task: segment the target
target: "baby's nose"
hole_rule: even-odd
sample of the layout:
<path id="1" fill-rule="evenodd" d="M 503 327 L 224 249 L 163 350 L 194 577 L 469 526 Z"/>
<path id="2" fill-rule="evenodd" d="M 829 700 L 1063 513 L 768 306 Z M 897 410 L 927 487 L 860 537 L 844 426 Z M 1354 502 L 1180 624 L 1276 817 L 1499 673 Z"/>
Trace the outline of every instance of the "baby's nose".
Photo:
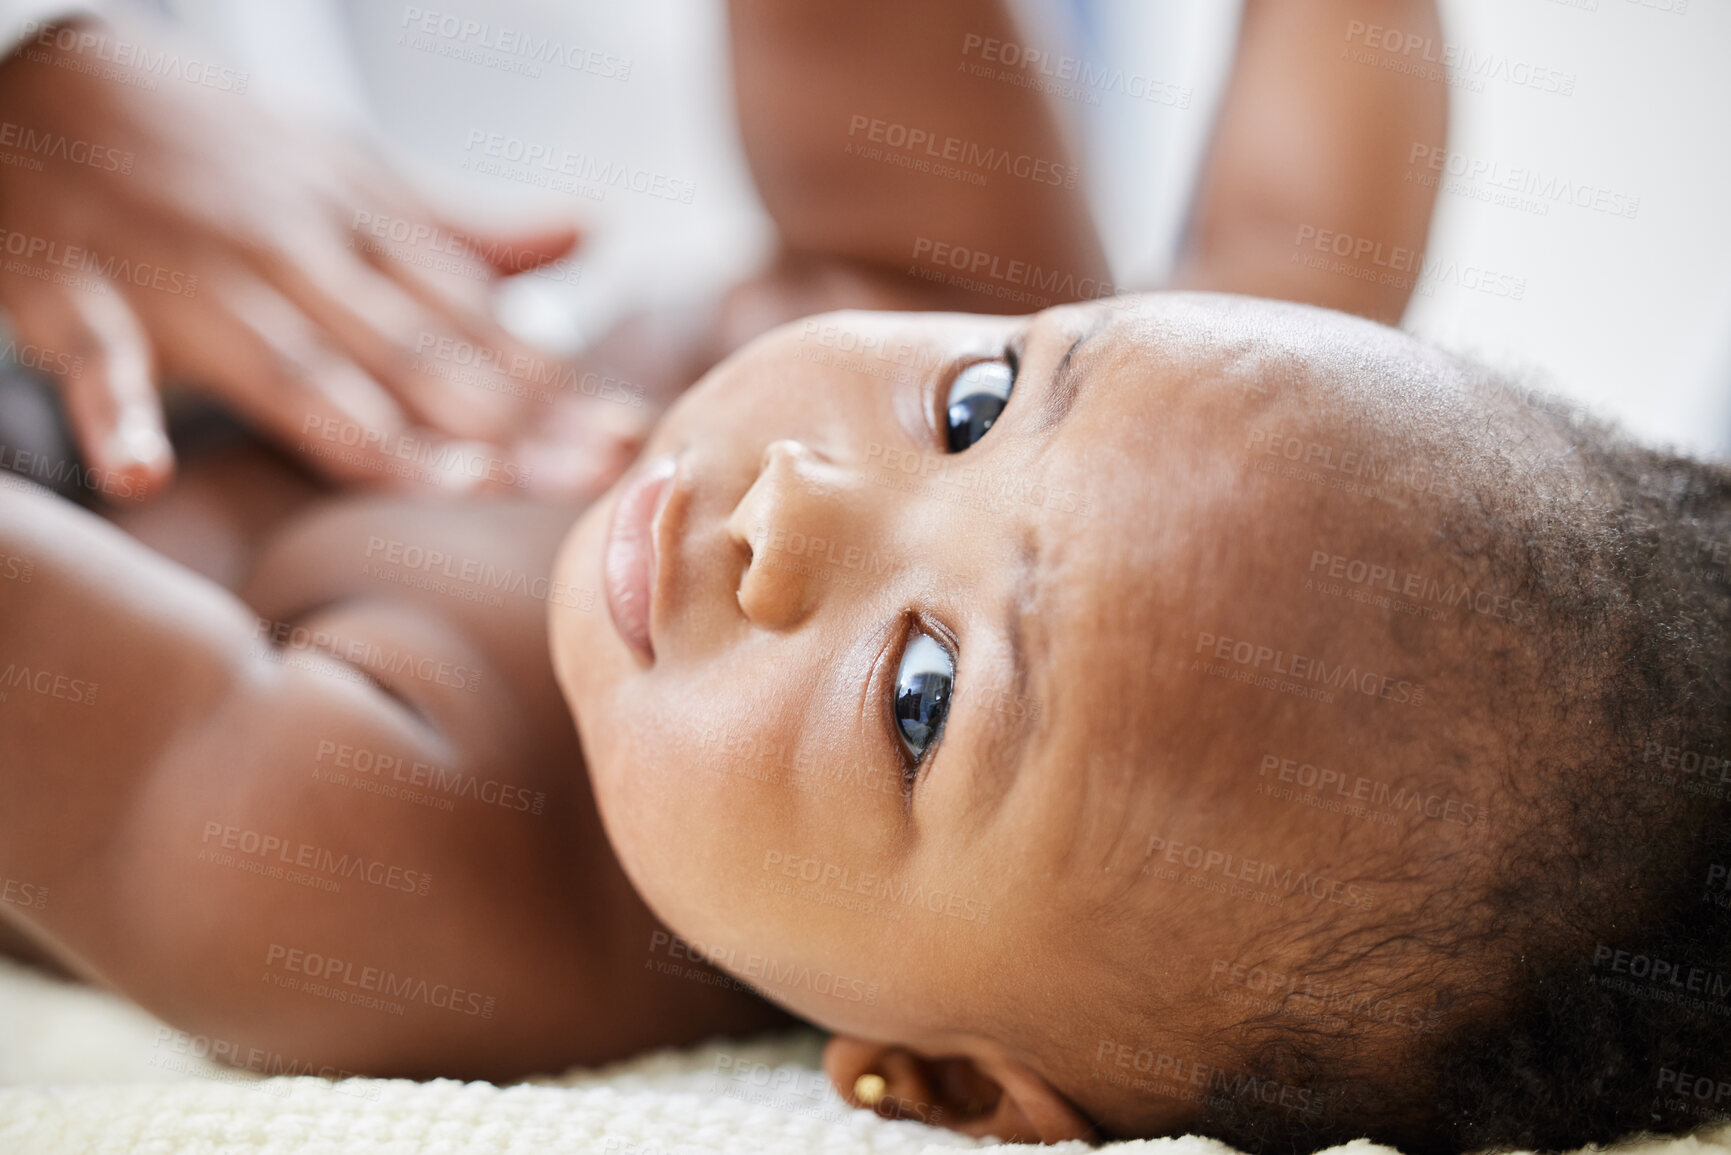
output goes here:
<path id="1" fill-rule="evenodd" d="M 726 522 L 730 538 L 749 549 L 751 558 L 738 591 L 739 602 L 748 619 L 766 629 L 784 629 L 799 624 L 815 607 L 828 558 L 841 546 L 851 520 L 847 515 L 850 481 L 847 472 L 802 442 L 785 439 L 769 443 L 764 452 L 759 473 Z"/>

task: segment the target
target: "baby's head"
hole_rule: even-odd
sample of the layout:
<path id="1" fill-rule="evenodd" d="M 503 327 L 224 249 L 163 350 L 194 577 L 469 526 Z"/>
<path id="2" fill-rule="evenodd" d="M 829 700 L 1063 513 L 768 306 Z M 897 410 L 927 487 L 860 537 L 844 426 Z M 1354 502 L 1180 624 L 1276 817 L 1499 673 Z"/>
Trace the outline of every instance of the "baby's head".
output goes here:
<path id="1" fill-rule="evenodd" d="M 1256 1149 L 1308 1148 L 1368 1134 L 1418 1152 L 1500 1142 L 1574 1143 L 1650 1122 L 1658 1062 L 1622 1072 L 1622 1090 L 1533 1086 L 1604 1061 L 1592 1024 L 1608 1014 L 1653 1033 L 1659 1005 L 1596 985 L 1624 948 L 1671 960 L 1698 944 L 1663 941 L 1655 917 L 1697 899 L 1714 845 L 1676 832 L 1705 813 L 1700 799 L 1628 777 L 1642 750 L 1720 749 L 1726 587 L 1677 577 L 1691 501 L 1700 531 L 1726 536 L 1724 476 L 1615 444 L 1392 330 L 1319 310 L 1216 295 L 1156 295 L 1054 309 L 1028 318 L 853 313 L 812 318 L 765 336 L 712 372 L 661 423 L 637 468 L 582 518 L 561 553 L 562 579 L 605 588 L 611 611 L 554 610 L 552 648 L 610 836 L 629 877 L 659 917 L 723 968 L 833 1033 L 825 1065 L 845 1096 L 865 1073 L 885 1079 L 888 1106 L 972 1133 L 1047 1139 L 1205 1131 Z M 1678 619 L 1700 630 L 1697 647 L 1660 648 L 1654 625 Z"/>

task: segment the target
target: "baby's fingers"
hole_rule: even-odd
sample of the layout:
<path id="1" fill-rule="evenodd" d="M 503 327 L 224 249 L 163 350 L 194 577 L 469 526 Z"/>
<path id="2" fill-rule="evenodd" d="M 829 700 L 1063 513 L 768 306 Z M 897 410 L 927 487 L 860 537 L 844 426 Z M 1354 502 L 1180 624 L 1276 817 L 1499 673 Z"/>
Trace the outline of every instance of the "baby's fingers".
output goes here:
<path id="1" fill-rule="evenodd" d="M 93 486 L 109 498 L 143 498 L 159 488 L 172 474 L 175 459 L 165 431 L 160 399 L 154 387 L 149 343 L 139 322 L 123 298 L 113 291 L 74 289 L 35 281 L 7 286 L 6 303 L 13 318 L 20 347 L 35 346 L 30 363 L 58 380 L 71 426 Z"/>

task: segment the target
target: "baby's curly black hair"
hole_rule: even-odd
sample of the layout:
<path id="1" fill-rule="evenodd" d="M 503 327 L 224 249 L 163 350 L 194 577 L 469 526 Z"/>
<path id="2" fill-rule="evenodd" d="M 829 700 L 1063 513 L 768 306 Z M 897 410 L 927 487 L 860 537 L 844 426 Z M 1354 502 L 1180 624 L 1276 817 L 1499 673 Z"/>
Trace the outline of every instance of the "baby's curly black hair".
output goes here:
<path id="1" fill-rule="evenodd" d="M 1501 735 L 1495 824 L 1470 885 L 1439 896 L 1420 926 L 1381 926 L 1315 943 L 1307 975 L 1347 975 L 1367 953 L 1403 939 L 1446 963 L 1395 989 L 1365 993 L 1429 1006 L 1435 1030 L 1406 1030 L 1399 1063 L 1372 1054 L 1352 1025 L 1273 1013 L 1247 1020 L 1241 1093 L 1209 1097 L 1195 1131 L 1259 1153 L 1308 1152 L 1365 1136 L 1415 1155 L 1491 1150 L 1560 1151 L 1643 1133 L 1673 1135 L 1731 1116 L 1731 770 L 1728 627 L 1731 599 L 1731 470 L 1643 447 L 1566 406 L 1479 375 L 1477 407 L 1489 429 L 1487 483 L 1422 527 L 1473 567 L 1503 576 L 1534 611 L 1516 650 L 1481 653 L 1471 667 Z M 1319 1110 L 1294 1111 L 1254 1092 L 1267 1085 L 1304 1087 Z M 1521 457 L 1542 444 L 1545 462 Z"/>

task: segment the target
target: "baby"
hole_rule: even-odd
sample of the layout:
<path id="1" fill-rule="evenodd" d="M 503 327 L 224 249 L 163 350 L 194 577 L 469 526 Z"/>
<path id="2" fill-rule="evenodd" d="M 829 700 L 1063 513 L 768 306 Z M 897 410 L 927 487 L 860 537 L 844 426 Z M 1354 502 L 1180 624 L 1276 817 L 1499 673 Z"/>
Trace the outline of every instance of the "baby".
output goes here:
<path id="1" fill-rule="evenodd" d="M 1322 310 L 1224 295 L 1165 293 L 1056 308 L 1027 318 L 848 312 L 786 325 L 727 360 L 673 407 L 630 474 L 588 510 L 505 502 L 448 508 L 374 498 L 305 504 L 265 536 L 237 598 L 77 508 L 33 492 L 0 491 L 0 746 L 0 909 L 71 969 L 213 1039 L 242 1066 L 503 1078 L 804 1018 L 833 1032 L 824 1066 L 850 1102 L 983 1135 L 1039 1140 L 1203 1132 L 1254 1150 L 1308 1150 L 1365 1135 L 1416 1152 L 1573 1145 L 1700 1123 L 1729 1079 L 1721 1044 L 1728 990 L 1725 640 L 1729 481 L 1723 470 L 1648 452 L 1378 325 Z M 185 490 L 184 525 L 243 491 L 254 520 L 297 504 L 261 463 L 230 462 Z M 218 532 L 153 542 L 196 565 Z"/>
<path id="2" fill-rule="evenodd" d="M 174 493 L 111 524 L 18 481 L 0 482 L 0 918 L 70 972 L 120 991 L 254 1071 L 511 1078 L 807 1019 L 833 1032 L 825 1067 L 849 1102 L 982 1135 L 1046 1140 L 1203 1132 L 1257 1151 L 1306 1150 L 1366 1135 L 1416 1153 L 1488 1146 L 1556 1148 L 1700 1123 L 1731 1097 L 1721 1038 L 1728 991 L 1725 622 L 1731 530 L 1724 471 L 1648 452 L 1373 323 L 1249 297 L 1178 294 L 1113 298 L 1012 319 L 951 313 L 833 313 L 780 328 L 720 365 L 659 424 L 637 466 L 597 504 L 324 498 L 278 460 L 246 448 L 189 461 Z M 730 6 L 745 145 L 786 249 L 874 270 L 902 296 L 932 242 L 1082 275 L 1102 263 L 1074 195 L 931 180 L 844 152 L 853 125 L 927 123 L 925 95 L 992 18 L 955 4 L 814 21 L 765 0 Z M 1352 5 L 1305 23 L 1298 5 L 1252 5 L 1241 47 L 1246 82 L 1223 108 L 1184 284 L 1299 297 L 1393 319 L 1408 292 L 1295 265 L 1292 238 L 1318 226 L 1422 244 L 1430 205 L 1386 158 L 1443 135 L 1438 99 L 1378 68 L 1292 78 L 1335 58 Z M 955 131 L 1058 156 L 1056 137 L 986 127 L 1025 87 L 967 81 Z M 839 60 L 886 89 L 823 85 Z M 1330 100 L 1377 113 L 1347 133 Z M 314 449 L 354 431 L 318 424 Z M 753 315 L 792 315 L 771 295 Z"/>
<path id="3" fill-rule="evenodd" d="M 1053 310 L 1025 320 L 843 315 L 780 330 L 723 366 L 661 425 L 633 476 L 580 520 L 559 555 L 565 581 L 604 580 L 612 618 L 555 605 L 551 647 L 607 830 L 626 873 L 651 907 L 702 955 L 834 1033 L 824 1065 L 844 1095 L 916 1106 L 964 1131 L 1043 1139 L 1203 1132 L 1255 1150 L 1311 1149 L 1364 1135 L 1417 1152 L 1500 1146 L 1554 1148 L 1688 1126 L 1731 1087 L 1721 1045 L 1731 990 L 1727 929 L 1725 570 L 1731 522 L 1726 472 L 1632 447 L 1387 330 L 1336 314 L 1245 299 L 1171 294 Z"/>

